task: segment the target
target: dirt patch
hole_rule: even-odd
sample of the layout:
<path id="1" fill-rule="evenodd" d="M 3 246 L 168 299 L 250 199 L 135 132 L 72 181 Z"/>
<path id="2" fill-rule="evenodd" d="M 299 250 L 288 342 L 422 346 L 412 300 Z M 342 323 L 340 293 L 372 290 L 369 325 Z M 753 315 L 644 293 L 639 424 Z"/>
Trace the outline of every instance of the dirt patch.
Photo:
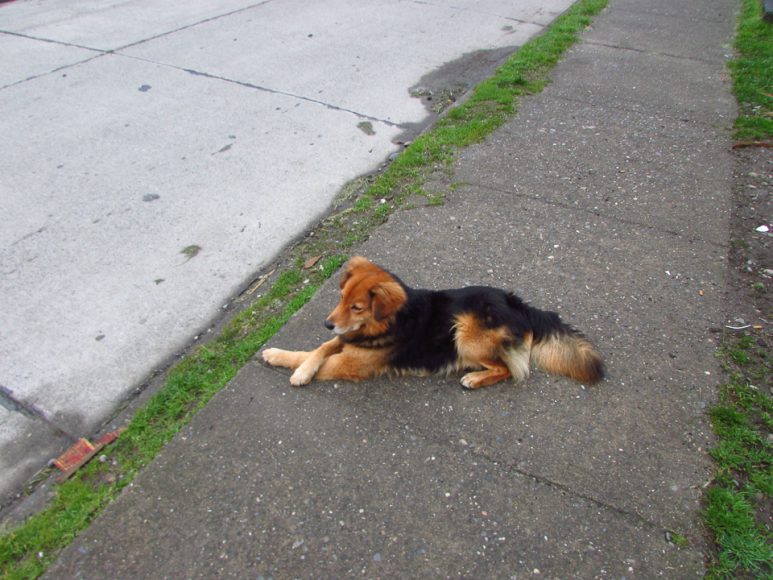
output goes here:
<path id="1" fill-rule="evenodd" d="M 728 325 L 735 327 L 749 327 L 768 349 L 771 345 L 773 318 L 773 222 L 773 157 L 767 148 L 747 148 L 737 150 L 730 230 L 729 270 Z"/>
<path id="2" fill-rule="evenodd" d="M 446 109 L 463 98 L 469 90 L 485 79 L 493 75 L 496 70 L 519 47 L 512 46 L 503 48 L 473 51 L 446 63 L 421 77 L 417 83 L 408 89 L 412 97 L 420 99 L 430 115 L 420 123 L 408 127 L 399 140 L 408 142 L 415 138 L 425 127 L 431 126 Z"/>

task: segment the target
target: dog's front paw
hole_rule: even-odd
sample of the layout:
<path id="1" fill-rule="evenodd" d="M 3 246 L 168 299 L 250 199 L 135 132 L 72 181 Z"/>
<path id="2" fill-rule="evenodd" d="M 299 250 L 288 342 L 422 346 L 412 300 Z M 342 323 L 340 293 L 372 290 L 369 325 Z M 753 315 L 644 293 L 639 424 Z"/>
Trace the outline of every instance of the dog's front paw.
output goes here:
<path id="1" fill-rule="evenodd" d="M 276 348 L 268 348 L 263 351 L 262 356 L 263 360 L 267 363 L 273 366 L 283 366 L 284 356 L 286 351 Z"/>
<path id="2" fill-rule="evenodd" d="M 290 383 L 294 386 L 303 386 L 308 384 L 312 380 L 314 373 L 308 371 L 303 368 L 304 367 L 300 367 L 294 371 L 290 378 Z"/>
<path id="3" fill-rule="evenodd" d="M 478 371 L 474 372 L 470 372 L 464 375 L 461 379 L 461 383 L 463 387 L 469 390 L 477 389 L 492 383 L 485 380 L 490 377 L 489 376 L 486 371 Z"/>
<path id="4" fill-rule="evenodd" d="M 461 383 L 464 388 L 469 389 L 475 389 L 479 387 L 479 386 L 474 379 L 474 377 L 469 376 L 473 373 L 468 373 L 461 378 Z"/>

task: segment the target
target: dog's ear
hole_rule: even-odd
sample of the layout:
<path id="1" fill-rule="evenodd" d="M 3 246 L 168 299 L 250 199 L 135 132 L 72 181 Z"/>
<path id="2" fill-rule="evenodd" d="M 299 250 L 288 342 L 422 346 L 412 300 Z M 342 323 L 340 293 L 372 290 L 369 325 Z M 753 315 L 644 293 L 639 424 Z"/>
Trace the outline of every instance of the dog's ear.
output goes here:
<path id="1" fill-rule="evenodd" d="M 353 256 L 347 263 L 340 280 L 340 288 L 342 289 L 358 268 L 362 268 L 372 266 L 372 262 L 361 256 Z"/>
<path id="2" fill-rule="evenodd" d="M 369 290 L 373 301 L 371 307 L 375 319 L 380 322 L 392 315 L 406 302 L 407 298 L 405 291 L 401 285 L 394 281 L 381 282 Z"/>

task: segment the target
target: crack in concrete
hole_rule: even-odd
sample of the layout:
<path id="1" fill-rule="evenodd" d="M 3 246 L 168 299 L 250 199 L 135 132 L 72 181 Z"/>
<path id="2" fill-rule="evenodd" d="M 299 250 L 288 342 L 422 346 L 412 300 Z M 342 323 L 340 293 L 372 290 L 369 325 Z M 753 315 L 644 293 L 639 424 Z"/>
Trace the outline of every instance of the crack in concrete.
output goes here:
<path id="1" fill-rule="evenodd" d="M 643 524 L 655 530 L 661 531 L 668 529 L 634 511 L 627 510 L 576 490 L 554 480 L 521 469 L 514 465 L 510 465 L 505 461 L 492 457 L 484 451 L 472 451 L 475 455 L 480 457 L 498 467 L 503 469 L 506 473 L 515 474 L 527 478 L 542 485 L 555 489 L 573 498 L 577 498 L 620 515 L 635 524 Z"/>
<path id="2" fill-rule="evenodd" d="M 668 529 L 668 527 L 657 523 L 634 511 L 627 510 L 576 490 L 554 480 L 520 469 L 504 460 L 492 456 L 483 449 L 472 446 L 467 449 L 471 454 L 489 463 L 505 474 L 516 474 L 531 480 L 539 484 L 559 491 L 571 497 L 576 498 L 617 514 L 633 525 L 643 525 L 653 530 L 660 532 Z M 423 429 L 419 424 L 408 424 L 387 413 L 380 413 L 376 410 L 377 414 L 399 427 L 409 426 L 412 430 L 427 440 L 445 449 L 450 450 L 452 454 L 458 456 L 458 445 L 446 439 L 433 436 L 432 431 Z"/>
<path id="3" fill-rule="evenodd" d="M 704 15 L 696 15 L 692 12 L 689 16 L 660 11 L 656 8 L 642 9 L 638 10 L 630 7 L 622 8 L 615 5 L 614 11 L 645 16 L 656 16 L 671 19 L 680 19 L 689 22 L 696 20 L 706 22 L 717 23 L 722 24 L 726 22 L 724 19 L 718 17 L 716 18 L 705 17 Z"/>
<path id="4" fill-rule="evenodd" d="M 459 182 L 460 186 L 475 187 L 486 190 L 515 196 L 524 199 L 541 203 L 553 207 L 583 212 L 587 214 L 606 219 L 628 226 L 639 227 L 643 229 L 662 233 L 691 242 L 701 242 L 713 247 L 725 250 L 729 248 L 730 245 L 706 239 L 689 236 L 685 236 L 683 232 L 676 231 L 633 220 L 630 220 L 608 214 L 601 210 L 579 207 L 575 205 L 557 201 L 486 185 L 478 184 L 470 182 Z"/>
<path id="5" fill-rule="evenodd" d="M 598 46 L 618 50 L 629 51 L 650 56 L 657 56 L 693 62 L 698 62 L 706 64 L 717 65 L 717 59 L 701 58 L 693 57 L 663 52 L 649 50 L 596 41 L 586 40 L 584 44 L 592 46 Z"/>

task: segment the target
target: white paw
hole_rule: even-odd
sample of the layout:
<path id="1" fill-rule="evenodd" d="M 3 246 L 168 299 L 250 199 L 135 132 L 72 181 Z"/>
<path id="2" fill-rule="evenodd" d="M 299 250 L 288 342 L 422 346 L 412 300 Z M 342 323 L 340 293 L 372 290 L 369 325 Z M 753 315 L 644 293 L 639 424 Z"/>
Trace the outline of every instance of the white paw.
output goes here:
<path id="1" fill-rule="evenodd" d="M 465 375 L 461 378 L 461 382 L 462 386 L 468 389 L 472 389 L 476 388 L 475 381 L 470 376 L 472 373 Z"/>
<path id="2" fill-rule="evenodd" d="M 274 365 L 281 355 L 281 349 L 273 348 L 268 348 L 262 352 L 262 356 L 263 360 L 269 364 Z"/>
<path id="3" fill-rule="evenodd" d="M 307 371 L 301 367 L 300 367 L 294 371 L 290 378 L 290 383 L 295 386 L 302 386 L 307 384 L 311 381 L 313 377 L 313 373 Z"/>

